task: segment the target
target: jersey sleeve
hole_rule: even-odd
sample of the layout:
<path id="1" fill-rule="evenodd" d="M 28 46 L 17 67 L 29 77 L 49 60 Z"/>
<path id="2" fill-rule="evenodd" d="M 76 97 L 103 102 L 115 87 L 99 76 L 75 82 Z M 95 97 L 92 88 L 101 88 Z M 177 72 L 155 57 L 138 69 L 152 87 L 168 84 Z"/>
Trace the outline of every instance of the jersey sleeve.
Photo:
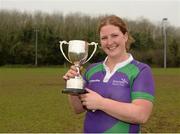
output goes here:
<path id="1" fill-rule="evenodd" d="M 88 87 L 89 80 L 92 75 L 93 74 L 98 71 L 101 70 L 102 70 L 102 66 L 103 66 L 101 62 L 97 63 L 95 63 L 91 64 L 87 67 L 85 72 L 83 76 L 84 84 L 84 88 L 87 88 L 85 87 L 89 88 Z"/>
<path id="2" fill-rule="evenodd" d="M 83 76 L 84 88 L 86 88 L 88 84 L 88 81 L 86 76 L 87 72 L 88 71 L 86 71 Z"/>
<path id="3" fill-rule="evenodd" d="M 136 99 L 143 99 L 148 100 L 153 102 L 154 98 L 154 91 L 155 89 L 154 82 L 152 74 L 151 69 L 150 67 L 146 65 L 146 66 L 141 69 L 137 76 L 134 80 L 132 87 L 131 98 L 132 96 L 132 101 Z"/>
<path id="4" fill-rule="evenodd" d="M 88 72 L 91 68 L 93 65 L 94 64 L 92 64 L 88 66 L 85 71 L 83 75 L 84 87 L 85 88 L 87 88 L 88 82 Z"/>

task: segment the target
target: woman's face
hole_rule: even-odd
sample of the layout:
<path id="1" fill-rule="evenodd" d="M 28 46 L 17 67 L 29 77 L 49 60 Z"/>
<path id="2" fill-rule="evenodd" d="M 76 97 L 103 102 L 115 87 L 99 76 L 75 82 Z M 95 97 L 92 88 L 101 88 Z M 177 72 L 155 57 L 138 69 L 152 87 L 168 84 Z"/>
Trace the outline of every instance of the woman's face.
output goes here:
<path id="1" fill-rule="evenodd" d="M 127 34 L 123 34 L 120 30 L 119 27 L 109 24 L 104 26 L 103 26 L 100 31 L 100 38 L 101 46 L 104 51 L 108 56 L 109 57 L 115 58 L 123 56 L 126 52 L 126 48 L 125 45 L 128 38 Z"/>

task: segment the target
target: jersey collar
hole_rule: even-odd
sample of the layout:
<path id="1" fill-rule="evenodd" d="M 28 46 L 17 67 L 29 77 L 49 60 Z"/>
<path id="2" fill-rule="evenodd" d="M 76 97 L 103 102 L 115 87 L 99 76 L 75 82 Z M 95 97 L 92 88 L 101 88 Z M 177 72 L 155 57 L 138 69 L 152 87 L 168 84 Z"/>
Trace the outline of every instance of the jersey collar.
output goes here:
<path id="1" fill-rule="evenodd" d="M 134 59 L 132 55 L 129 53 L 128 52 L 129 58 L 128 59 L 122 62 L 116 64 L 115 68 L 112 70 L 121 68 L 128 64 Z M 106 57 L 103 63 L 104 67 L 107 68 L 108 68 L 106 64 L 105 64 L 108 58 L 109 57 Z"/>
<path id="2" fill-rule="evenodd" d="M 106 74 L 103 80 L 105 82 L 107 82 L 110 78 L 118 69 L 123 67 L 130 63 L 134 58 L 133 57 L 129 52 L 128 56 L 129 54 L 129 58 L 126 60 L 122 62 L 119 63 L 118 62 L 111 73 L 107 65 L 105 64 L 108 58 L 109 57 L 106 57 L 103 63 L 103 65 L 106 71 Z"/>

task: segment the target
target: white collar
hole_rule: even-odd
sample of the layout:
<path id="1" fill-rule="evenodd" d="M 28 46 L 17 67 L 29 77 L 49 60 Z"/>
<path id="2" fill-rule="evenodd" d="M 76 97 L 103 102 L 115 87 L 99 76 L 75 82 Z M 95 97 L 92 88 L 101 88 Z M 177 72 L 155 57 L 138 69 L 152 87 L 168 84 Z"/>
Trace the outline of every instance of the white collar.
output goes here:
<path id="1" fill-rule="evenodd" d="M 116 64 L 115 68 L 113 70 L 116 68 L 118 68 L 118 69 L 123 67 L 128 64 L 134 59 L 133 56 L 129 53 L 127 54 L 129 55 L 128 59 L 122 62 Z M 105 64 L 108 58 L 109 57 L 106 57 L 103 63 L 104 67 L 107 68 L 108 68 L 106 64 Z"/>
<path id="2" fill-rule="evenodd" d="M 105 76 L 103 81 L 106 82 L 110 79 L 110 78 L 117 70 L 118 69 L 123 67 L 128 64 L 133 60 L 133 56 L 131 54 L 127 54 L 129 55 L 128 59 L 122 62 L 116 64 L 113 70 L 112 71 L 111 73 L 107 65 L 105 64 L 108 58 L 109 57 L 106 57 L 103 63 L 104 67 L 106 71 L 106 76 Z"/>

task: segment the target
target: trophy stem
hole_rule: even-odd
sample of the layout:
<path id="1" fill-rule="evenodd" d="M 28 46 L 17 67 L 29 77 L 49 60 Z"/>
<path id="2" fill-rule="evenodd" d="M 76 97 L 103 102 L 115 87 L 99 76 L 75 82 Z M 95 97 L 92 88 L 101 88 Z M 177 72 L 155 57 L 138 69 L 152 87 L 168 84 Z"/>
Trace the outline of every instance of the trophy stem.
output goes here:
<path id="1" fill-rule="evenodd" d="M 76 69 L 77 69 L 77 73 L 80 74 L 80 66 L 79 65 L 75 65 Z"/>

